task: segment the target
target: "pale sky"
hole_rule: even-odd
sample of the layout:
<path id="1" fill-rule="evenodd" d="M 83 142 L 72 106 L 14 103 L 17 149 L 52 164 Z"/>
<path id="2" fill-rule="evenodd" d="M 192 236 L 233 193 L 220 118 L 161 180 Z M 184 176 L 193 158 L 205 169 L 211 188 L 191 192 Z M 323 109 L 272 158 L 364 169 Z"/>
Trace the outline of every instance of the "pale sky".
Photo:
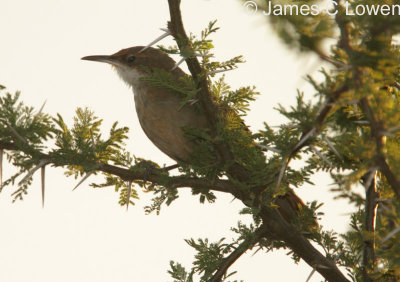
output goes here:
<path id="1" fill-rule="evenodd" d="M 169 207 L 164 206 L 159 216 L 144 214 L 143 207 L 149 203 L 150 195 L 139 192 L 142 198 L 127 210 L 118 205 L 118 194 L 111 188 L 95 190 L 88 186 L 92 177 L 73 192 L 71 190 L 79 180 L 65 177 L 62 170 L 48 167 L 46 171 L 46 207 L 41 207 L 40 181 L 38 175 L 24 200 L 12 204 L 10 195 L 17 187 L 6 187 L 0 197 L 0 282 L 78 282 L 173 281 L 167 273 L 170 260 L 178 261 L 190 268 L 194 253 L 183 239 L 208 237 L 213 242 L 225 236 L 229 241 L 234 235 L 229 229 L 240 221 L 249 222 L 248 218 L 236 214 L 242 205 L 228 196 L 220 194 L 215 204 L 202 204 L 188 191 L 181 191 L 181 197 Z M 127 148 L 138 156 L 170 165 L 174 162 L 164 155 L 146 138 L 139 125 L 134 109 L 133 94 L 107 65 L 79 60 L 83 56 L 97 54 L 111 54 L 123 48 L 147 44 L 160 35 L 169 17 L 167 1 L 105 1 L 47 0 L 27 1 L 3 0 L 0 9 L 0 35 L 2 39 L 0 57 L 0 83 L 11 91 L 22 90 L 21 98 L 25 103 L 38 109 L 47 101 L 44 111 L 51 114 L 60 113 L 69 124 L 77 107 L 88 107 L 104 120 L 103 127 L 106 133 L 114 121 L 131 129 Z M 238 69 L 226 74 L 226 78 L 233 88 L 254 84 L 262 94 L 252 106 L 246 121 L 253 129 L 261 129 L 263 120 L 277 126 L 285 120 L 273 108 L 280 103 L 287 106 L 295 103 L 296 87 L 307 91 L 306 98 L 312 98 L 313 93 L 302 79 L 307 72 L 316 72 L 319 61 L 311 56 L 298 55 L 284 46 L 267 26 L 264 16 L 247 13 L 240 1 L 204 0 L 182 0 L 182 12 L 186 31 L 198 34 L 211 20 L 218 19 L 217 25 L 221 28 L 214 37 L 216 59 L 223 60 L 242 54 L 247 62 Z M 252 257 L 253 252 L 246 253 L 231 269 L 239 272 L 231 278 L 248 282 L 273 281 L 305 281 L 312 269 L 303 262 L 296 266 L 284 251 L 265 254 L 260 251 Z M 328 201 L 321 210 L 328 214 L 322 221 L 323 226 L 340 232 L 346 230 L 346 214 L 349 210 L 346 202 L 330 201 L 333 196 L 329 191 L 331 179 L 319 176 L 313 178 L 316 186 L 306 185 L 295 191 L 306 201 Z M 7 165 L 3 172 L 6 178 L 14 171 Z M 321 276 L 315 275 L 311 281 L 321 281 Z M 169 37 L 162 44 L 173 44 Z"/>

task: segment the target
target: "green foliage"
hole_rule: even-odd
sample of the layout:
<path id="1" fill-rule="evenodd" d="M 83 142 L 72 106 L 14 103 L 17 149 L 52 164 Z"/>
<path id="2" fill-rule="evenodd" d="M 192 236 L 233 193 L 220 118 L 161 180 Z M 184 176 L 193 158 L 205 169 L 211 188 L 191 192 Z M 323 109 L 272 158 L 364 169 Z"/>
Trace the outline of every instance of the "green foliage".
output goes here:
<path id="1" fill-rule="evenodd" d="M 230 244 L 224 243 L 225 238 L 223 238 L 213 243 L 209 243 L 208 239 L 200 239 L 196 240 L 192 239 L 185 240 L 188 245 L 195 249 L 196 253 L 195 258 L 192 269 L 188 272 L 181 264 L 171 261 L 170 264 L 171 270 L 168 271 L 172 278 L 179 279 L 174 281 L 190 282 L 195 280 L 193 280 L 195 275 L 199 276 L 199 281 L 204 282 L 209 281 L 213 274 L 217 269 L 217 267 L 224 257 L 224 255 L 228 254 L 238 243 L 236 242 Z M 226 281 L 230 277 L 236 273 L 235 271 L 224 275 L 221 281 Z"/>
<path id="2" fill-rule="evenodd" d="M 244 57 L 240 55 L 225 61 L 212 61 L 211 58 L 214 57 L 212 50 L 214 48 L 213 41 L 209 37 L 219 29 L 219 28 L 215 26 L 217 21 L 215 20 L 209 23 L 208 27 L 203 30 L 199 39 L 198 40 L 197 36 L 191 33 L 189 37 L 189 44 L 191 48 L 184 49 L 179 52 L 179 48 L 176 46 L 172 46 L 166 47 L 162 45 L 158 46 L 161 50 L 169 54 L 177 54 L 179 53 L 182 57 L 187 58 L 197 56 L 202 58 L 201 62 L 202 66 L 206 73 L 214 78 L 216 70 L 218 72 L 224 70 L 231 70 L 237 68 L 237 64 L 244 62 L 243 58 Z"/>
<path id="3" fill-rule="evenodd" d="M 316 15 L 309 13 L 303 13 L 298 12 L 288 13 L 280 15 L 278 14 L 265 17 L 270 23 L 270 26 L 275 29 L 281 40 L 288 45 L 291 49 L 295 48 L 301 51 L 313 51 L 319 53 L 321 52 L 323 41 L 328 38 L 332 38 L 334 34 L 334 26 L 331 17 L 324 11 L 322 11 Z M 260 13 L 269 13 L 270 11 L 268 4 L 271 2 L 272 8 L 276 5 L 284 6 L 285 5 L 291 5 L 294 7 L 308 6 L 308 10 L 312 12 L 312 5 L 324 4 L 320 1 L 292 0 L 288 1 L 276 0 L 271 1 L 256 1 Z"/>
<path id="4" fill-rule="evenodd" d="M 174 280 L 174 282 L 192 282 L 194 281 L 193 278 L 194 271 L 192 270 L 189 274 L 185 269 L 180 263 L 176 263 L 172 261 L 170 261 L 170 264 L 171 270 L 168 270 L 168 272 Z"/>
<path id="5" fill-rule="evenodd" d="M 39 168 L 41 163 L 48 162 L 55 166 L 65 167 L 67 176 L 73 175 L 77 178 L 88 173 L 96 173 L 100 163 L 112 163 L 118 165 L 130 166 L 132 162 L 130 155 L 124 151 L 124 141 L 127 137 L 128 127 L 119 127 L 116 121 L 109 130 L 109 138 L 103 139 L 101 133 L 101 127 L 102 120 L 96 117 L 90 110 L 77 108 L 72 129 L 70 129 L 59 114 L 55 119 L 41 112 L 35 113 L 33 107 L 28 107 L 18 100 L 20 95 L 18 91 L 16 94 L 2 93 L 0 100 L 0 144 L 8 144 L 19 149 L 6 152 L 7 160 L 19 170 L 3 182 L 2 188 L 8 185 L 13 185 L 18 177 L 25 175 L 18 183 L 18 189 L 13 193 L 14 201 L 18 199 L 22 200 L 24 195 L 28 194 L 28 188 L 31 183 L 34 171 Z M 103 184 L 91 184 L 95 188 L 113 186 L 120 192 L 121 198 L 120 203 L 125 205 L 127 183 L 114 175 L 104 173 L 107 181 Z M 137 198 L 137 194 L 135 190 L 131 194 L 131 198 Z M 51 144 L 49 139 L 53 139 L 55 144 Z"/>
<path id="6" fill-rule="evenodd" d="M 25 150 L 23 151 L 11 151 L 6 153 L 7 160 L 19 170 L 16 173 L 4 181 L 0 188 L 0 192 L 6 185 L 14 185 L 16 179 L 37 165 L 41 156 L 41 151 L 46 148 L 45 142 L 54 135 L 55 129 L 50 116 L 39 112 L 35 113 L 34 108 L 25 106 L 23 103 L 18 101 L 20 95 L 19 91 L 13 95 L 5 91 L 5 87 L 1 86 L 0 109 L 0 143 L 11 143 Z M 23 196 L 27 194 L 28 188 L 32 181 L 32 176 L 27 175 L 22 181 L 18 182 L 18 189 L 13 193 L 14 201 L 18 199 L 22 200 Z"/>
<path id="7" fill-rule="evenodd" d="M 183 77 L 178 80 L 176 80 L 171 72 L 168 72 L 162 69 L 154 69 L 150 72 L 151 71 L 145 69 L 148 74 L 146 77 L 142 77 L 141 79 L 147 82 L 150 86 L 160 88 L 168 89 L 174 94 L 179 94 L 183 98 L 179 108 L 182 108 L 186 103 L 193 104 L 196 102 L 196 95 L 198 91 L 195 83 L 191 77 L 187 76 Z"/>
<path id="8" fill-rule="evenodd" d="M 249 109 L 250 102 L 255 100 L 255 96 L 260 94 L 255 91 L 255 87 L 242 87 L 234 91 L 230 90 L 230 86 L 224 81 L 225 76 L 222 76 L 220 79 L 215 81 L 212 86 L 212 91 L 216 98 L 216 100 L 224 106 L 234 110 L 239 114 L 240 113 L 244 115 Z"/>

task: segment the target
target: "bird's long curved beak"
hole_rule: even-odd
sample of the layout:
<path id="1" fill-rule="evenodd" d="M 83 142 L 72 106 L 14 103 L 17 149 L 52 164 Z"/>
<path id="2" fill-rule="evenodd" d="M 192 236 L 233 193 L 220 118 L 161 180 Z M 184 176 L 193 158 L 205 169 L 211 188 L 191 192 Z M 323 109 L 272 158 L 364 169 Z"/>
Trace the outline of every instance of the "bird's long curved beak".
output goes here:
<path id="1" fill-rule="evenodd" d="M 101 62 L 108 63 L 114 66 L 121 66 L 121 64 L 118 59 L 111 57 L 113 56 L 105 55 L 93 55 L 89 56 L 86 56 L 81 58 L 81 60 L 85 60 Z"/>

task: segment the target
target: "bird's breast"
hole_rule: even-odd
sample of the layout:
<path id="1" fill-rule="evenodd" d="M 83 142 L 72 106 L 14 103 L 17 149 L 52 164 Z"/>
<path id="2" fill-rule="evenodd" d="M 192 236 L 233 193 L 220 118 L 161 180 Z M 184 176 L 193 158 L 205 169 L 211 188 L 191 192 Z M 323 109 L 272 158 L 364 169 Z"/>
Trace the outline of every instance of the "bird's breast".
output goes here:
<path id="1" fill-rule="evenodd" d="M 149 139 L 163 152 L 176 161 L 188 161 L 189 157 L 193 150 L 194 143 L 188 140 L 182 128 L 185 127 L 204 128 L 206 124 L 205 116 L 201 115 L 191 106 L 187 105 L 181 108 L 181 99 L 178 94 L 166 89 L 149 87 L 143 82 L 133 86 L 136 111 L 142 128 Z"/>

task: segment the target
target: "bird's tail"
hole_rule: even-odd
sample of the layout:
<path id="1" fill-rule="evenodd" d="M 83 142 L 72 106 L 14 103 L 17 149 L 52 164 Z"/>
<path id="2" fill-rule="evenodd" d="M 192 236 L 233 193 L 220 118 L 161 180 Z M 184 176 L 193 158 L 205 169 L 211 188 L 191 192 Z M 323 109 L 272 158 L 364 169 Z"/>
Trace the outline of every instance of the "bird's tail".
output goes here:
<path id="1" fill-rule="evenodd" d="M 301 210 L 307 207 L 301 199 L 290 189 L 285 195 L 277 197 L 274 202 L 278 205 L 278 210 L 284 219 L 288 221 L 288 222 L 292 222 L 294 218 L 296 218 Z M 313 228 L 317 227 L 318 225 L 316 218 L 315 218 L 313 223 L 312 223 L 310 227 Z"/>

